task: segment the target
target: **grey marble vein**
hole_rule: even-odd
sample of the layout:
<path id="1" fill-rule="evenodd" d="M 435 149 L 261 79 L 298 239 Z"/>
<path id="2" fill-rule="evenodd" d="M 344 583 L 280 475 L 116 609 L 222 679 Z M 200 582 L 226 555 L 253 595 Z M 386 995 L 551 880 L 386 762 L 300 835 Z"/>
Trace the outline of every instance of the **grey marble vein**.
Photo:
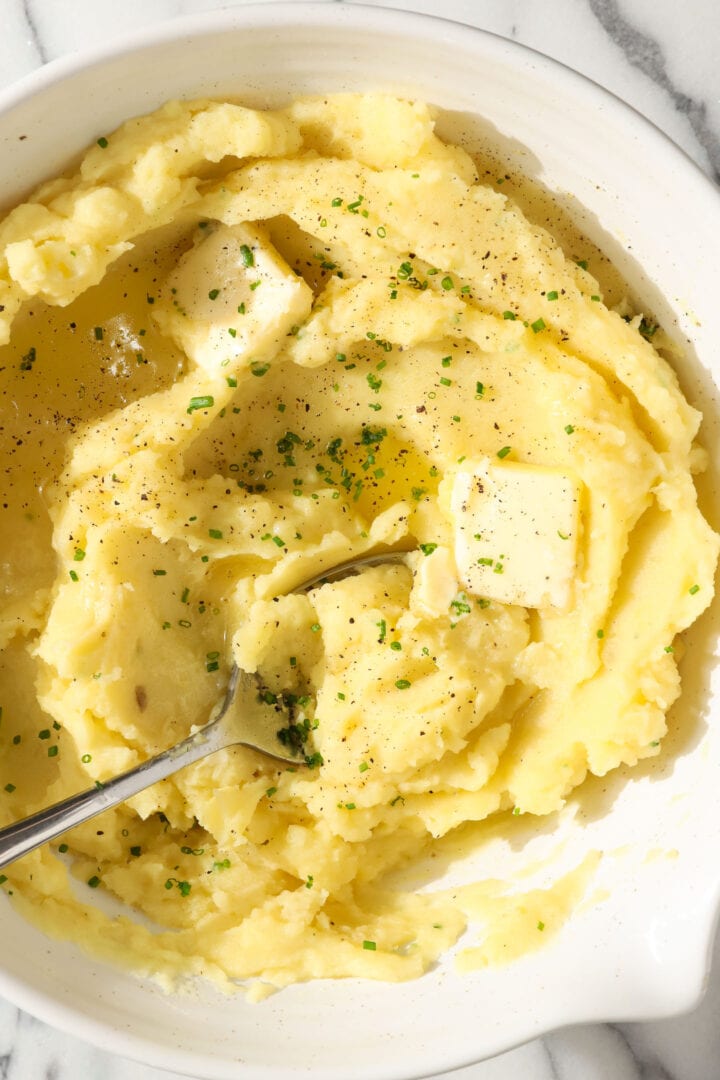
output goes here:
<path id="1" fill-rule="evenodd" d="M 22 0 L 22 12 L 31 38 L 32 44 L 41 63 L 46 63 L 49 59 L 36 23 L 33 9 L 32 0 Z"/>
<path id="2" fill-rule="evenodd" d="M 671 79 L 664 50 L 656 39 L 638 29 L 623 13 L 617 0 L 589 0 L 590 9 L 607 34 L 623 53 L 630 64 L 640 70 L 665 91 L 677 111 L 685 115 L 695 135 L 709 157 L 714 178 L 720 184 L 720 137 L 708 121 L 707 103 L 683 92 Z"/>
<path id="3" fill-rule="evenodd" d="M 655 1055 L 647 1055 L 640 1058 L 627 1033 L 622 1026 L 608 1023 L 607 1028 L 617 1035 L 632 1056 L 638 1067 L 638 1080 L 676 1080 L 673 1076 L 658 1059 Z"/>
<path id="4" fill-rule="evenodd" d="M 622 1032 L 611 1025 L 580 1025 L 546 1036 L 543 1041 L 552 1065 L 554 1080 L 611 1080 L 649 1080 L 643 1072 L 643 1062 Z"/>
<path id="5" fill-rule="evenodd" d="M 18 1009 L 12 1009 L 14 1022 L 11 1026 L 4 1027 L 2 1034 L 5 1036 L 4 1040 L 4 1045 L 0 1054 L 0 1080 L 9 1080 L 15 1057 L 16 1051 L 16 1038 L 20 1015 Z"/>

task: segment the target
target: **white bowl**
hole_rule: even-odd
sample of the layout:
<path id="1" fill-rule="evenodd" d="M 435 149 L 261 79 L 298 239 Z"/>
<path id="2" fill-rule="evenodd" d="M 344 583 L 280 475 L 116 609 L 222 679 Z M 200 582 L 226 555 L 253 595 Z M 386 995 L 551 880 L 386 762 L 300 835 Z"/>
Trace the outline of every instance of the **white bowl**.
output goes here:
<path id="1" fill-rule="evenodd" d="M 191 996 L 166 996 L 156 987 L 90 960 L 69 944 L 49 941 L 18 917 L 7 902 L 0 904 L 0 993 L 46 1021 L 123 1055 L 200 1077 L 273 1079 L 306 1076 L 400 1080 L 467 1065 L 562 1025 L 586 1021 L 658 1018 L 691 1008 L 701 995 L 720 896 L 720 757 L 717 698 L 719 686 L 712 611 L 690 633 L 684 689 L 667 748 L 655 764 L 595 782 L 577 801 L 575 820 L 557 825 L 574 853 L 595 848 L 616 854 L 604 860 L 595 903 L 578 912 L 544 950 L 505 967 L 461 977 L 445 962 L 422 980 L 398 986 L 353 981 L 297 985 L 256 1006 L 197 986 Z M 705 442 L 711 449 L 712 465 L 704 486 L 709 506 L 720 467 L 716 355 L 720 334 L 720 269 L 717 258 L 720 211 L 718 192 L 683 154 L 649 123 L 604 90 L 543 56 L 478 30 L 423 16 L 358 6 L 290 3 L 250 6 L 174 21 L 99 53 L 52 63 L 0 96 L 0 205 L 9 205 L 126 117 L 153 109 L 170 97 L 238 95 L 251 104 L 272 104 L 300 93 L 381 88 L 430 101 L 445 109 L 439 131 L 490 147 L 555 193 L 565 210 L 614 261 L 634 291 L 688 346 L 680 374 L 686 393 L 706 413 Z M 540 827 L 538 852 L 549 837 Z"/>

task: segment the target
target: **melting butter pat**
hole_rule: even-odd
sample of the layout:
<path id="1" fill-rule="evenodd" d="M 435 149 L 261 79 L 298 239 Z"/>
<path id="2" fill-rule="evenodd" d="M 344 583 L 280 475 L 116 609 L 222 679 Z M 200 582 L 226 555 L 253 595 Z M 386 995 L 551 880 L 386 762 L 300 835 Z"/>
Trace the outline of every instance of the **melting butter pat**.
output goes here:
<path id="1" fill-rule="evenodd" d="M 176 268 L 166 281 L 154 313 L 162 330 L 171 336 L 194 362 L 208 371 L 237 367 L 239 361 L 268 359 L 277 352 L 294 328 L 305 321 L 310 312 L 313 296 L 310 287 L 289 268 L 261 230 L 245 225 L 229 226 L 219 225 L 203 230 L 197 243 L 181 257 Z"/>
<path id="2" fill-rule="evenodd" d="M 578 547 L 580 491 L 577 481 L 567 473 L 551 467 L 493 460 L 485 458 L 470 463 L 456 474 L 451 493 L 451 509 L 455 525 L 455 556 L 459 577 L 469 592 L 506 603 L 534 608 L 553 607 L 566 611 L 572 602 Z"/>

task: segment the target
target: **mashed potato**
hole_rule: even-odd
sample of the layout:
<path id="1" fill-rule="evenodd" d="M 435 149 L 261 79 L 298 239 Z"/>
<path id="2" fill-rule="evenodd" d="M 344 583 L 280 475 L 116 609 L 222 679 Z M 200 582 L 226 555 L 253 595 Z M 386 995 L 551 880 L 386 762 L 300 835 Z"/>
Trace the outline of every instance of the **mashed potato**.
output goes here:
<path id="1" fill-rule="evenodd" d="M 434 843 L 459 825 L 504 813 L 549 814 L 587 777 L 657 754 L 679 683 L 673 641 L 711 602 L 718 541 L 698 510 L 693 475 L 704 461 L 694 442 L 700 420 L 654 346 L 663 336 L 648 320 L 610 310 L 580 251 L 569 256 L 497 188 L 480 182 L 472 158 L 437 138 L 428 107 L 379 96 L 336 96 L 265 113 L 217 101 L 173 103 L 98 140 L 75 173 L 47 184 L 0 223 L 1 522 L 0 535 L 0 823 L 5 823 L 120 772 L 174 743 L 207 718 L 236 662 L 295 704 L 297 768 L 240 747 L 219 752 L 12 866 L 2 881 L 22 910 L 49 930 L 158 978 L 197 973 L 222 981 L 258 978 L 273 986 L 330 975 L 402 980 L 421 974 L 464 931 L 466 912 L 448 893 L 391 887 L 388 872 L 432 854 Z M 299 594 L 297 585 L 337 562 L 390 547 L 411 550 L 406 560 Z M 123 913 L 95 902 L 101 894 L 121 902 Z"/>

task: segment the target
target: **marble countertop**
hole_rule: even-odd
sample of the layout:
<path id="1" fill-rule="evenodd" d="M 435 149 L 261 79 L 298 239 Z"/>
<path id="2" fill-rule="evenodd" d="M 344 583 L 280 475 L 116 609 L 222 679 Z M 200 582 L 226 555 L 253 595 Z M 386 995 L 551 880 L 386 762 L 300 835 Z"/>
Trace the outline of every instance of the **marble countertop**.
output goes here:
<path id="1" fill-rule="evenodd" d="M 528 45 L 573 67 L 625 99 L 673 138 L 716 182 L 720 182 L 720 67 L 717 63 L 717 47 L 720 42 L 720 5 L 714 0 L 546 0 L 364 0 L 368 3 L 436 14 L 473 24 Z M 618 1025 L 585 1025 L 552 1034 L 492 1060 L 449 1075 L 460 1080 L 607 1080 L 720 1080 L 720 941 L 705 1000 L 692 1014 L 669 1021 Z M 58 56 L 182 14 L 238 5 L 240 0 L 57 0 L 2 0 L 3 32 L 0 36 L 0 88 Z M 0 1080 L 171 1080 L 175 1075 L 119 1058 L 47 1026 L 0 998 Z"/>

